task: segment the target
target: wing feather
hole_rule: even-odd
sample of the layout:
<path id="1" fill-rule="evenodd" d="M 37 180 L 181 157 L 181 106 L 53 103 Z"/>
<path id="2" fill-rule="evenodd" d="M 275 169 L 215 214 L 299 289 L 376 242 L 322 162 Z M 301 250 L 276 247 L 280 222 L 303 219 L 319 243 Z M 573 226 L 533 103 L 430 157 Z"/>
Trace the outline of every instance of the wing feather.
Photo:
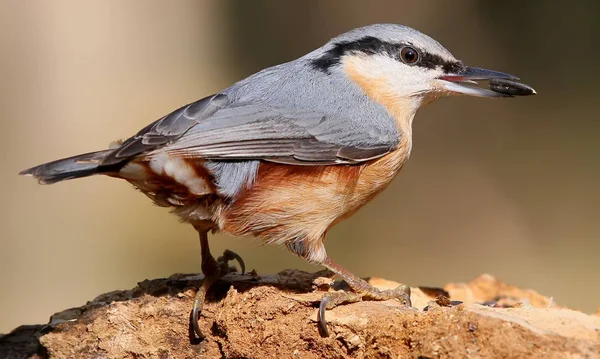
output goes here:
<path id="1" fill-rule="evenodd" d="M 143 155 L 151 155 L 163 151 L 184 157 L 199 157 L 211 160 L 263 160 L 281 163 L 306 165 L 341 164 L 353 164 L 378 158 L 390 152 L 396 147 L 397 143 L 381 140 L 390 137 L 374 133 L 366 133 L 347 125 L 343 119 L 321 113 L 289 109 L 276 108 L 260 103 L 241 104 L 229 102 L 226 95 L 218 94 L 206 98 L 181 108 L 151 124 L 126 141 L 103 161 L 103 165 L 119 163 L 134 156 Z"/>

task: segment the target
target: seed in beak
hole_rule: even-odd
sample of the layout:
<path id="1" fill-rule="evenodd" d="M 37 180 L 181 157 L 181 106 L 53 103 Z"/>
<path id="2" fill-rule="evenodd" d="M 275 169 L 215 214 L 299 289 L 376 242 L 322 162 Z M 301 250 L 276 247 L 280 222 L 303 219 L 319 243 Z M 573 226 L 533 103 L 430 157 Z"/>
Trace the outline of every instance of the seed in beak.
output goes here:
<path id="1" fill-rule="evenodd" d="M 512 96 L 525 96 L 537 94 L 533 88 L 521 83 L 514 81 L 503 79 L 495 78 L 497 79 L 490 79 L 489 82 L 490 89 L 495 92 L 504 94 Z"/>

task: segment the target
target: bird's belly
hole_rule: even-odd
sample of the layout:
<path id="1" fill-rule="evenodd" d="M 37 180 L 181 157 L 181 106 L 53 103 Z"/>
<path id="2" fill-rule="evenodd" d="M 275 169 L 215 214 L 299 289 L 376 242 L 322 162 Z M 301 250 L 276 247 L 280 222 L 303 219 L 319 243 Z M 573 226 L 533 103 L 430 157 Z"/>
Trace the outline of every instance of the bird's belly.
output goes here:
<path id="1" fill-rule="evenodd" d="M 381 158 L 358 165 L 300 166 L 264 162 L 260 164 L 253 184 L 241 191 L 232 198 L 222 198 L 215 185 L 213 176 L 205 168 L 202 160 L 163 156 L 134 160 L 122 168 L 117 176 L 125 179 L 160 206 L 168 207 L 184 221 L 241 236 L 250 235 L 256 236 L 268 242 L 283 243 L 300 239 L 319 240 L 331 226 L 354 213 L 388 185 L 397 173 L 408 156 L 407 146 L 402 147 Z"/>
<path id="2" fill-rule="evenodd" d="M 395 151 L 384 157 L 361 165 L 315 166 L 294 166 L 271 163 L 261 163 L 254 185 L 240 194 L 231 205 L 223 209 L 219 217 L 220 227 L 225 231 L 235 235 L 254 235 L 266 241 L 282 244 L 291 241 L 306 239 L 311 240 L 321 239 L 327 230 L 336 223 L 352 214 L 385 188 L 398 172 L 407 156 L 406 151 Z"/>

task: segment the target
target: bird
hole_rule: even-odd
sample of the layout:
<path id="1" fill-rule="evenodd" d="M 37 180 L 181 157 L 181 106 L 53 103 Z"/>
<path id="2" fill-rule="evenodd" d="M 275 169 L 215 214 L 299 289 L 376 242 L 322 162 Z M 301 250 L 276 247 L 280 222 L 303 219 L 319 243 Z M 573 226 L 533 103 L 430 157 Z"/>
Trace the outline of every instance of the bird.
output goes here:
<path id="1" fill-rule="evenodd" d="M 501 98 L 535 94 L 535 90 L 517 81 L 517 77 L 501 72 L 466 66 L 434 39 L 410 27 L 394 24 L 373 24 L 351 30 L 333 38 L 321 47 L 297 59 L 262 70 L 217 93 L 181 107 L 145 127 L 128 139 L 114 143 L 106 149 L 57 160 L 22 171 L 21 175 L 34 176 L 42 185 L 99 174 L 124 179 L 161 207 L 167 207 L 184 222 L 191 224 L 198 233 L 201 250 L 201 268 L 205 278 L 195 297 L 190 314 L 190 335 L 199 341 L 205 338 L 199 324 L 199 317 L 207 291 L 218 279 L 234 270 L 228 263 L 236 259 L 243 274 L 245 263 L 234 251 L 226 250 L 217 260 L 209 251 L 208 233 L 218 232 L 259 238 L 264 243 L 281 245 L 311 263 L 324 266 L 346 282 L 351 290 L 325 294 L 318 308 L 318 329 L 322 336 L 329 336 L 324 312 L 339 305 L 365 300 L 396 299 L 410 307 L 410 287 L 403 285 L 391 290 L 379 290 L 339 265 L 328 256 L 324 243 L 328 230 L 354 213 L 386 188 L 408 160 L 412 147 L 412 122 L 418 110 L 433 100 L 454 95 Z M 478 81 L 492 82 L 489 90 L 478 85 Z"/>

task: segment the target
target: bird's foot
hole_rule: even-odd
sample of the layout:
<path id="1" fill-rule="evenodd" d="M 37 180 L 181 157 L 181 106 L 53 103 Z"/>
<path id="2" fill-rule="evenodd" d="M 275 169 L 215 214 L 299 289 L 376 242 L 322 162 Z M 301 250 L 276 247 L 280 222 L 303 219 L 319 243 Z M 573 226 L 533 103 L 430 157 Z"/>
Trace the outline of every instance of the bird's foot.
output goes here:
<path id="1" fill-rule="evenodd" d="M 382 290 L 372 287 L 360 292 L 361 293 L 347 291 L 330 293 L 324 296 L 319 305 L 318 318 L 317 317 L 319 330 L 322 337 L 328 337 L 329 333 L 325 317 L 325 311 L 332 309 L 340 305 L 354 303 L 367 300 L 374 301 L 382 301 L 392 299 L 398 299 L 404 305 L 411 307 L 410 292 L 410 287 L 407 285 L 401 285 L 396 288 L 389 290 Z"/>
<path id="2" fill-rule="evenodd" d="M 205 277 L 202 285 L 198 290 L 195 296 L 193 306 L 190 317 L 190 341 L 195 344 L 196 344 L 204 340 L 205 336 L 201 330 L 198 323 L 200 313 L 202 310 L 207 292 L 217 280 L 230 273 L 236 272 L 237 270 L 235 266 L 230 266 L 229 262 L 233 260 L 237 261 L 239 265 L 241 274 L 245 274 L 245 264 L 242 258 L 236 253 L 229 250 L 225 250 L 222 255 L 215 260 L 212 256 L 210 258 L 204 259 L 212 262 L 205 267 L 203 262 L 203 270 Z M 209 270 L 205 270 L 205 268 L 210 268 Z"/>

